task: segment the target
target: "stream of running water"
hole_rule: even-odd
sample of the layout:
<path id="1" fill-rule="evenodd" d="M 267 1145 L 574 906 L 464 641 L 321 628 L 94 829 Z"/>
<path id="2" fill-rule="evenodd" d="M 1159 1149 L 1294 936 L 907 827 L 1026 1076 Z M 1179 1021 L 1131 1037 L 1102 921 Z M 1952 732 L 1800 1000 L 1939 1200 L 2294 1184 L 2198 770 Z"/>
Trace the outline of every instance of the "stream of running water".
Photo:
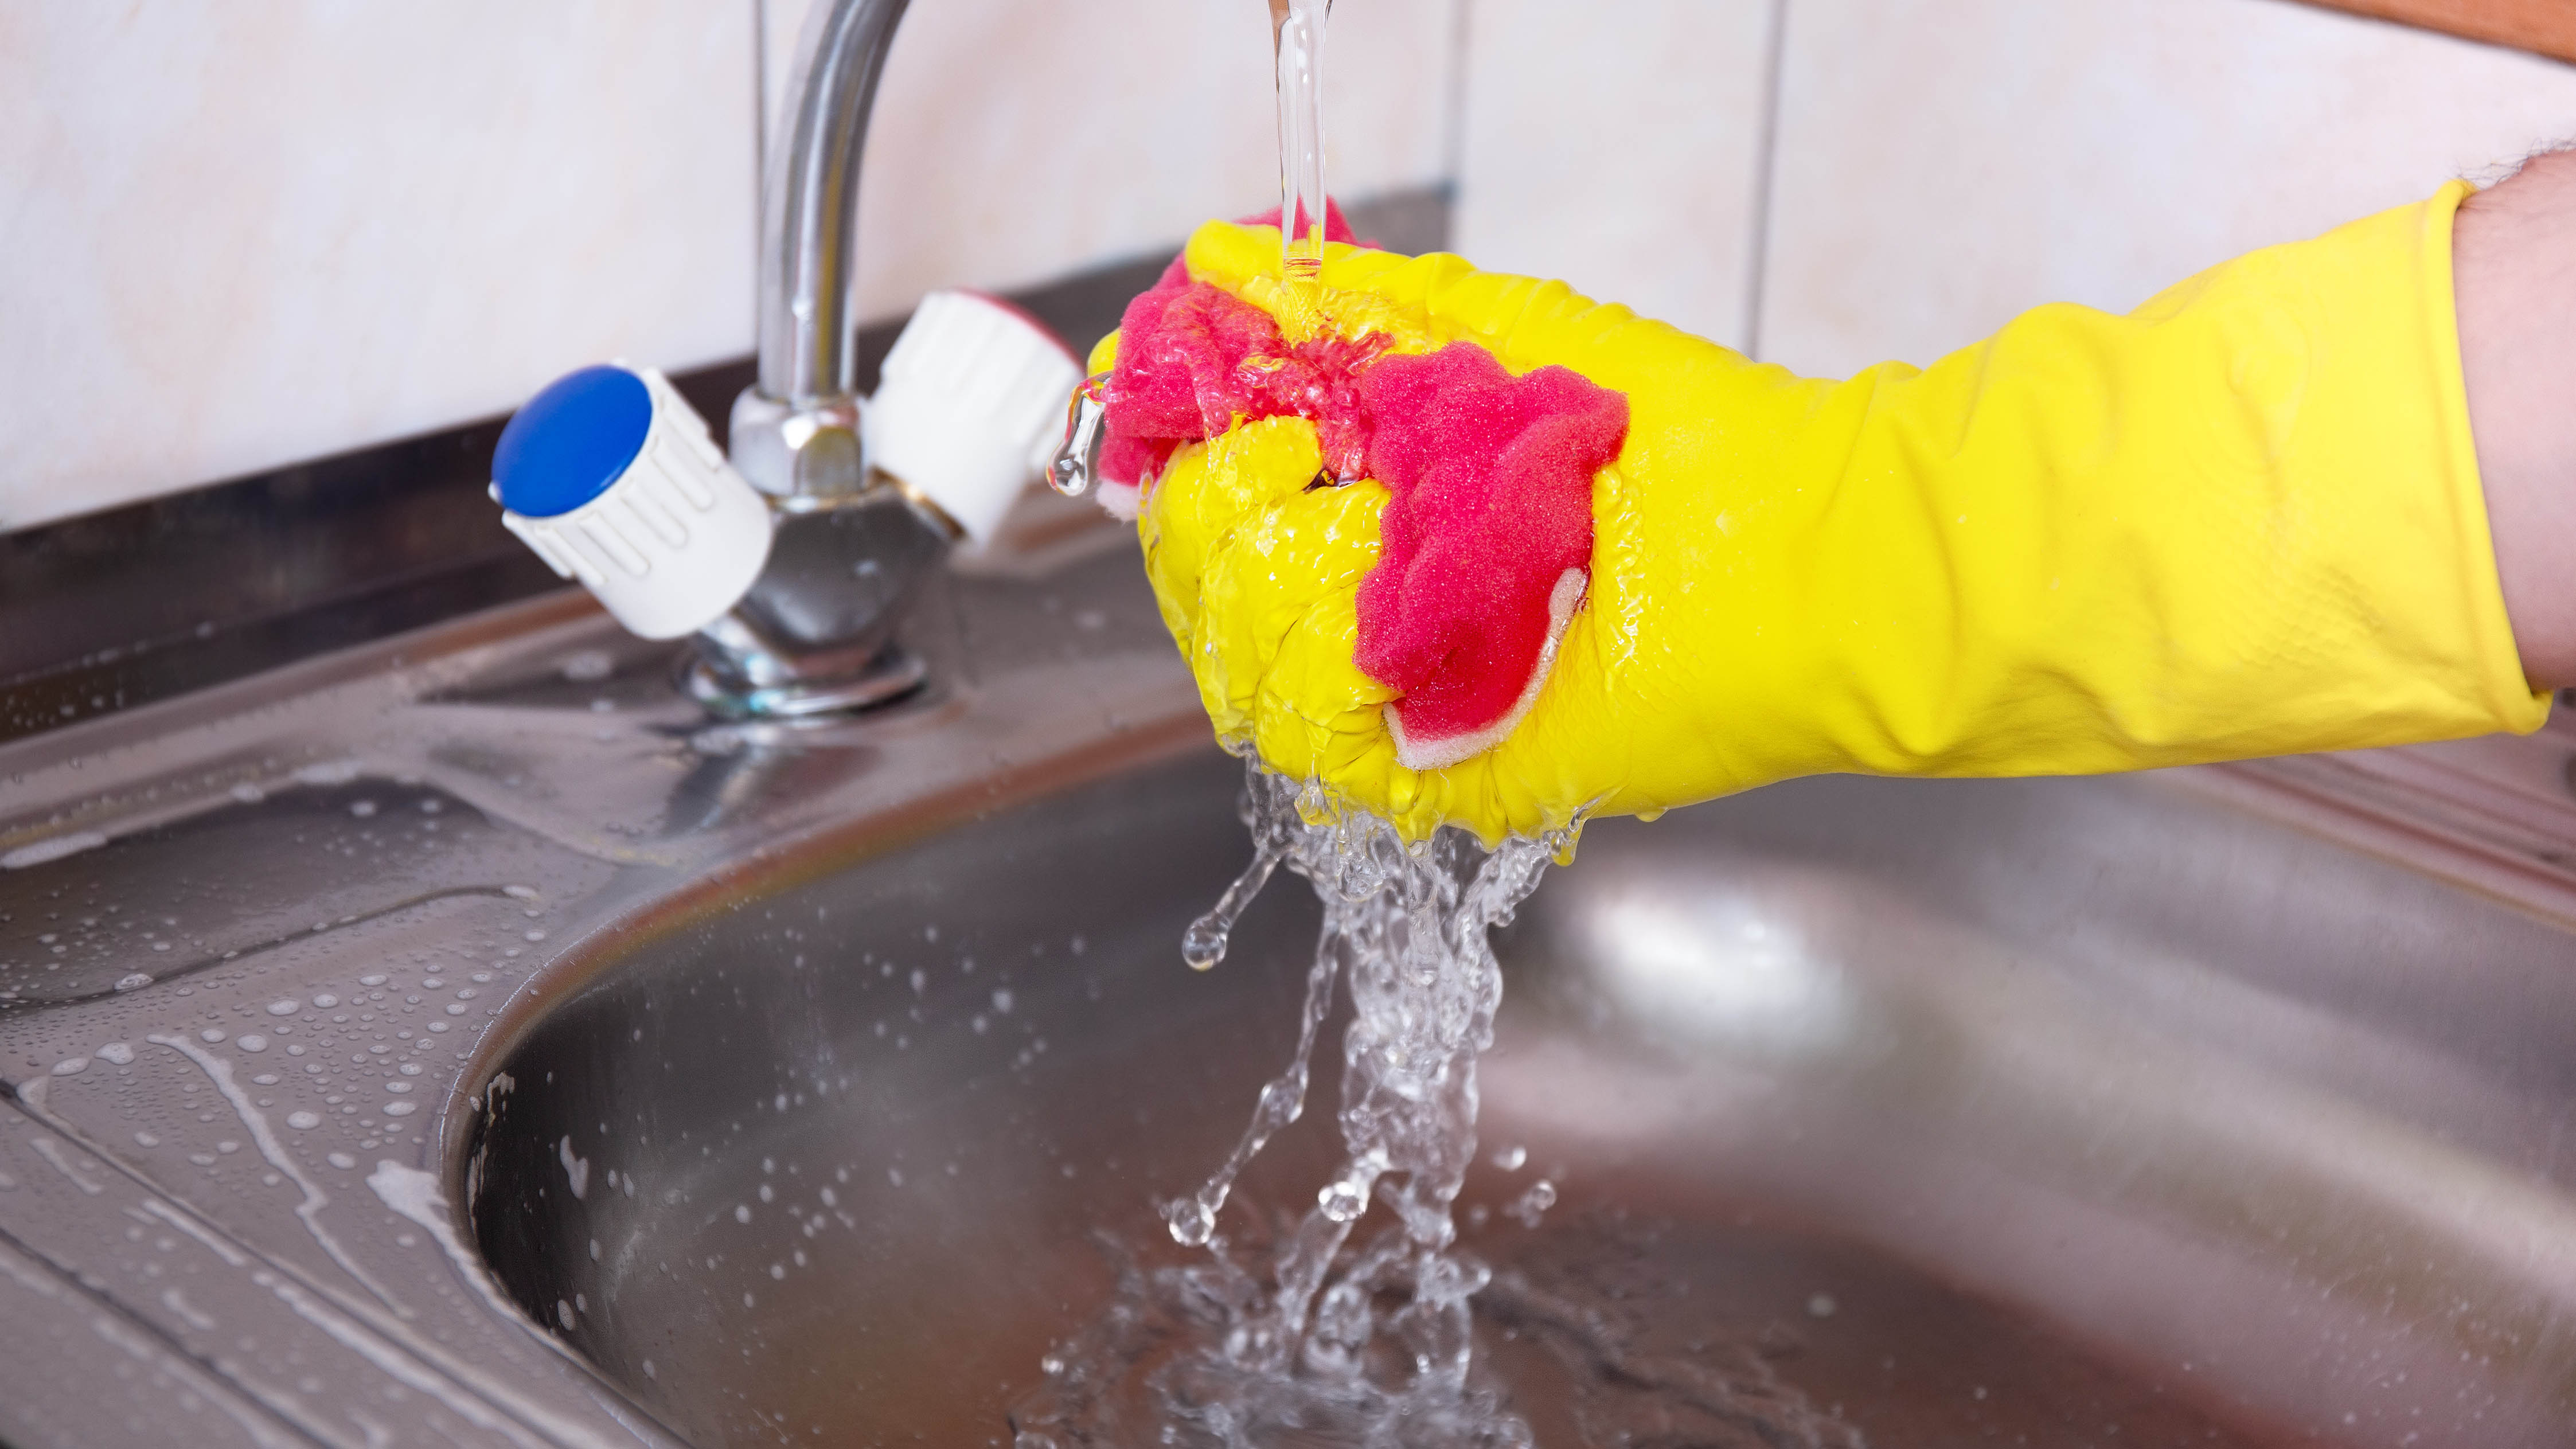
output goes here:
<path id="1" fill-rule="evenodd" d="M 1452 1208 L 1476 1153 L 1477 1057 L 1491 1042 L 1502 982 L 1487 932 L 1508 920 L 1570 838 L 1508 840 L 1491 853 L 1455 829 L 1408 849 L 1387 823 L 1359 811 L 1328 811 L 1318 792 L 1253 766 L 1242 811 L 1255 842 L 1255 862 L 1188 936 L 1191 965 L 1215 965 L 1234 917 L 1279 864 L 1310 881 L 1325 910 L 1308 978 L 1298 1041 L 1288 1065 L 1262 1089 L 1252 1119 L 1229 1156 L 1196 1191 L 1171 1201 L 1164 1215 L 1172 1238 L 1205 1258 L 1162 1275 L 1159 1288 L 1188 1340 L 1153 1369 L 1145 1393 L 1157 1423 L 1148 1442 L 1213 1449 L 1267 1449 L 1287 1443 L 1399 1449 L 1510 1449 L 1531 1443 L 1527 1426 L 1472 1378 L 1472 1296 L 1489 1281 L 1487 1266 L 1457 1248 Z M 1238 1175 L 1273 1135 L 1300 1118 L 1307 1100 L 1312 1055 L 1338 986 L 1350 995 L 1340 1110 L 1342 1160 L 1293 1227 L 1252 1248 L 1229 1242 L 1220 1218 Z M 1104 1330 L 1049 1357 L 1054 1401 L 1022 1420 L 1019 1449 L 1111 1442 L 1086 1389 L 1103 1389 L 1135 1366 L 1137 1347 L 1114 1311 Z"/>

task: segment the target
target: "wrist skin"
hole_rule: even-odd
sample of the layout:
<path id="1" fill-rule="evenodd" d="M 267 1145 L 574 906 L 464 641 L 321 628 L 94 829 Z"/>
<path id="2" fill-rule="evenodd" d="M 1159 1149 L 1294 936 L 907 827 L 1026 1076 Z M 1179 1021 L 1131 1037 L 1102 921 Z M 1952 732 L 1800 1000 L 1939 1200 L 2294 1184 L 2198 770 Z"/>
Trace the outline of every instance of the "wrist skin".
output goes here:
<path id="1" fill-rule="evenodd" d="M 2454 232 L 2454 283 L 2463 373 L 2471 424 L 2506 608 L 2525 673 L 2536 689 L 2576 686 L 2576 149 L 2537 156 L 2515 176 L 2472 197 L 2457 213 Z"/>

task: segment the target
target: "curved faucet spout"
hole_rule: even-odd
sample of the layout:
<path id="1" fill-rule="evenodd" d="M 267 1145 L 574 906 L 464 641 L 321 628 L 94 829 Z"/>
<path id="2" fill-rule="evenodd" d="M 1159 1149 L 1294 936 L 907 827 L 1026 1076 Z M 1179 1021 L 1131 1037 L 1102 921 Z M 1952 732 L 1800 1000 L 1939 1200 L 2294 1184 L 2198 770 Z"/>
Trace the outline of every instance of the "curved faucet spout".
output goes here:
<path id="1" fill-rule="evenodd" d="M 828 0 L 815 6 L 800 38 L 787 93 L 787 124 L 769 158 L 763 193 L 763 227 L 759 254 L 758 390 L 769 399 L 800 412 L 854 401 L 857 395 L 856 231 L 860 172 L 867 127 L 886 55 L 909 0 Z"/>

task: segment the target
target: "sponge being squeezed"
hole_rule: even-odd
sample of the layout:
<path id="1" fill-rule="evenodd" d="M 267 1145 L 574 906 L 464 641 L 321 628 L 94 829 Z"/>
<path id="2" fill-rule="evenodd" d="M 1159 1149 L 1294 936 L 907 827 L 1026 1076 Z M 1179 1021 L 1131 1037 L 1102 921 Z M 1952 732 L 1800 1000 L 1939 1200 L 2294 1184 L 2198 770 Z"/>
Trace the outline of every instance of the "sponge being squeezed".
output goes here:
<path id="1" fill-rule="evenodd" d="M 1426 356 L 1388 356 L 1362 376 L 1359 391 L 1368 419 L 1367 472 L 1390 491 L 1380 525 L 1381 559 L 1358 588 L 1356 664 L 1372 678 L 1404 693 L 1386 708 L 1400 762 L 1418 771 L 1458 763 L 1506 737 L 1536 699 L 1562 631 L 1582 599 L 1593 546 L 1593 476 L 1616 458 L 1628 426 L 1627 400 L 1562 366 L 1547 366 L 1515 379 L 1483 348 L 1460 340 Z"/>
<path id="2" fill-rule="evenodd" d="M 1161 474 L 1177 448 L 1223 435 L 1240 422 L 1280 416 L 1302 416 L 1334 428 L 1324 453 L 1348 477 L 1363 468 L 1362 447 L 1347 425 L 1359 415 L 1352 393 L 1356 371 L 1389 345 L 1383 333 L 1350 339 L 1328 334 L 1292 344 L 1273 315 L 1189 274 L 1184 258 L 1176 258 L 1155 285 L 1127 304 L 1118 333 L 1118 357 L 1105 392 L 1105 437 L 1100 462 L 1100 502 L 1121 520 L 1133 520 L 1144 487 Z M 1327 241 L 1350 243 L 1354 237 L 1337 204 L 1327 202 Z M 1277 211 L 1244 224 L 1276 225 Z"/>
<path id="3" fill-rule="evenodd" d="M 1386 491 L 1377 561 L 1358 590 L 1355 665 L 1397 695 L 1384 709 L 1400 762 L 1416 770 L 1458 764 L 1506 737 L 1538 697 L 1560 635 L 1582 599 L 1591 556 L 1593 476 L 1618 455 L 1629 421 L 1625 398 L 1557 365 L 1514 378 L 1486 348 L 1462 339 L 1425 353 L 1383 331 L 1324 329 L 1292 341 L 1272 313 L 1190 275 L 1181 261 L 1127 308 L 1105 397 L 1101 501 L 1129 519 L 1180 448 L 1206 442 L 1250 421 L 1293 416 L 1313 425 L 1323 466 L 1310 488 L 1372 481 Z M 1349 239 L 1338 209 L 1328 209 L 1328 236 Z"/>

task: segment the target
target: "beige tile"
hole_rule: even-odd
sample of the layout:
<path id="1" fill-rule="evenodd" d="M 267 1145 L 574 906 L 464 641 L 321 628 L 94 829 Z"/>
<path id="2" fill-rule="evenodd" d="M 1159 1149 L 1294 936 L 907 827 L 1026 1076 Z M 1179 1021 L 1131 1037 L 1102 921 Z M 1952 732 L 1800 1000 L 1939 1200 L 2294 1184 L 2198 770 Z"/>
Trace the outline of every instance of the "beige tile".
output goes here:
<path id="1" fill-rule="evenodd" d="M 1739 347 L 1742 340 L 1771 0 L 1633 0 L 1614 6 L 1572 7 L 1559 0 L 1476 0 L 1468 22 L 1456 248 L 1488 268 L 1564 278 L 1580 289 Z"/>
<path id="2" fill-rule="evenodd" d="M 1763 338 L 1765 355 L 1810 372 L 1840 375 L 1889 356 L 1921 362 L 1977 339 L 2028 306 L 2058 299 L 2123 310 L 2189 273 L 2256 247 L 2314 234 L 2351 218 L 2425 196 L 2453 174 L 2473 174 L 2576 130 L 2576 68 L 2272 0 L 1790 0 Z"/>
<path id="3" fill-rule="evenodd" d="M 1171 245 L 1207 216 L 1243 214 L 1277 205 L 1277 145 L 1266 7 L 1254 0 L 945 0 L 911 7 L 890 58 L 869 140 L 862 199 L 860 286 L 865 316 L 898 316 L 923 292 L 942 285 L 1010 286 Z M 1454 0 L 1350 0 L 1334 12 L 1326 44 L 1328 183 L 1337 196 L 1362 197 L 1444 177 Z M 771 72 L 783 86 L 790 44 L 806 10 L 792 0 L 770 0 Z"/>
<path id="4" fill-rule="evenodd" d="M 158 0 L 154 5 L 0 5 L 0 386 L 12 424 L 0 434 L 0 530 L 505 410 L 562 369 L 613 354 L 676 367 L 742 352 L 749 345 L 752 32 L 745 0 L 614 0 L 534 6 L 503 0 L 447 0 L 435 5 L 233 5 L 214 0 Z"/>

